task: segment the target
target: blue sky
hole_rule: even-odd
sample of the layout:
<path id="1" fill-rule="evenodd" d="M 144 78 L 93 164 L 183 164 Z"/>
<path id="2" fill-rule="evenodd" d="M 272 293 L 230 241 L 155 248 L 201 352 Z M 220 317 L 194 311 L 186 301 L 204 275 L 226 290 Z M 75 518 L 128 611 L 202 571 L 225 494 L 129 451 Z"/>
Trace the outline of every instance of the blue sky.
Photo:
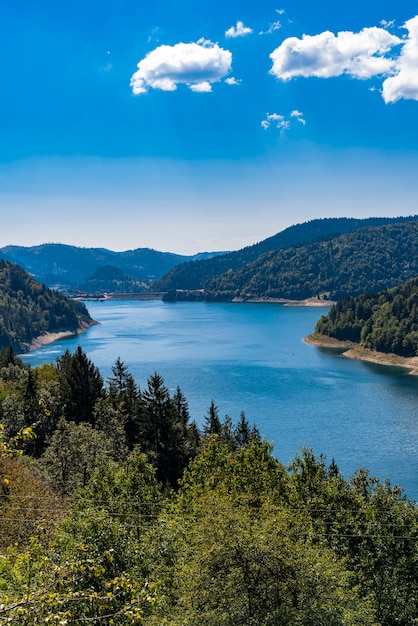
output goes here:
<path id="1" fill-rule="evenodd" d="M 31 245 L 54 242 L 122 250 L 143 247 L 186 254 L 207 250 L 232 250 L 259 241 L 293 224 L 319 217 L 341 216 L 406 215 L 418 213 L 418 6 L 410 0 L 337 3 L 331 0 L 278 2 L 192 1 L 73 0 L 68 2 L 15 0 L 0 7 L 0 34 L 2 93 L 0 103 L 0 208 L 2 219 L 0 245 Z"/>

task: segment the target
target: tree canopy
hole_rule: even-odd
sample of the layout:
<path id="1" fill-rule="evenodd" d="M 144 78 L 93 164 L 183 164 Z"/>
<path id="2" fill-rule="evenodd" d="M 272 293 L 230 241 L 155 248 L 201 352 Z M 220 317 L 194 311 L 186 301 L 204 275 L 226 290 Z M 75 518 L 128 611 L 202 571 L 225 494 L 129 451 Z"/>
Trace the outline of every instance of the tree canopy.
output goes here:
<path id="1" fill-rule="evenodd" d="M 410 220 L 360 228 L 341 234 L 337 233 L 273 249 L 243 263 L 226 265 L 214 274 L 202 276 L 197 286 L 204 290 L 198 294 L 200 299 L 215 301 L 247 300 L 257 298 L 279 298 L 301 300 L 314 297 L 331 300 L 340 300 L 350 295 L 355 296 L 365 292 L 375 292 L 398 285 L 418 274 L 418 220 Z M 189 293 L 180 290 L 191 289 L 190 284 L 181 281 L 167 282 L 160 281 L 157 285 L 171 289 L 164 298 L 168 300 L 187 299 Z M 190 264 L 173 270 L 173 277 L 183 267 L 193 274 L 197 272 L 197 266 Z M 210 261 L 211 266 L 225 261 L 225 256 Z M 190 299 L 196 299 L 196 292 L 191 292 Z"/>
<path id="2" fill-rule="evenodd" d="M 90 410 L 70 402 L 62 362 L 30 369 L 8 351 L 0 355 L 0 405 L 2 420 L 0 431 L 0 622 L 22 626 L 51 623 L 74 625 L 82 623 L 154 626 L 283 626 L 413 626 L 418 618 L 418 520 L 416 503 L 407 500 L 401 489 L 379 481 L 362 468 L 347 479 L 342 476 L 334 459 L 329 462 L 303 447 L 287 468 L 272 454 L 272 448 L 248 422 L 243 411 L 235 424 L 228 415 L 222 418 L 214 401 L 210 404 L 201 429 L 191 420 L 186 399 L 178 387 L 171 395 L 159 373 L 153 372 L 142 391 L 118 358 L 107 381 L 102 381 L 93 365 L 82 351 L 65 355 L 66 378 L 80 385 L 79 369 L 97 385 L 94 402 L 88 392 L 84 399 Z M 34 447 L 32 438 L 42 431 L 41 443 Z"/>
<path id="3" fill-rule="evenodd" d="M 375 294 L 368 293 L 355 297 L 350 297 L 345 300 L 334 305 L 326 315 L 320 317 L 316 325 L 315 332 L 321 335 L 333 337 L 339 340 L 348 340 L 358 343 L 364 347 L 387 353 L 391 353 L 406 357 L 416 356 L 418 352 L 418 278 L 414 278 L 401 285 Z"/>
<path id="4" fill-rule="evenodd" d="M 52 332 L 69 331 L 76 332 L 93 322 L 84 304 L 78 301 L 72 300 L 36 281 L 19 266 L 0 259 L 0 349 L 6 348 L 10 346 L 16 351 L 24 351 L 32 340 L 45 333 Z"/>

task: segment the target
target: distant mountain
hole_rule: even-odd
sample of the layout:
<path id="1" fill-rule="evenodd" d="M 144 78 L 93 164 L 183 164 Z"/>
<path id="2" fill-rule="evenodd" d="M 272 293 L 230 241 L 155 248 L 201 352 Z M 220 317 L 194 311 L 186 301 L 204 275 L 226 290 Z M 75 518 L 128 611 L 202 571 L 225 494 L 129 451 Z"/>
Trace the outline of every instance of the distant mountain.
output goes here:
<path id="1" fill-rule="evenodd" d="M 418 276 L 418 218 L 411 221 L 364 228 L 332 238 L 317 241 L 264 254 L 255 261 L 235 271 L 232 270 L 205 283 L 206 299 L 227 301 L 232 299 L 269 298 L 304 299 L 312 297 L 320 297 L 337 300 L 367 292 L 375 292 L 398 285 L 410 278 Z"/>
<path id="2" fill-rule="evenodd" d="M 64 295 L 50 289 L 34 280 L 30 275 L 17 265 L 0 259 L 0 350 L 10 346 L 16 351 L 25 352 L 32 340 L 47 333 L 69 331 L 75 333 L 94 323 L 83 303 L 68 298 Z"/>
<path id="3" fill-rule="evenodd" d="M 56 289 L 72 291 L 77 284 L 88 281 L 93 274 L 102 267 L 111 266 L 118 269 L 131 279 L 139 281 L 143 284 L 148 286 L 176 265 L 187 260 L 207 258 L 221 254 L 216 252 L 200 253 L 194 256 L 185 256 L 172 253 L 160 252 L 147 248 L 142 248 L 120 252 L 116 252 L 100 248 L 83 248 L 62 244 L 49 243 L 31 247 L 26 247 L 9 245 L 0 249 L 0 257 L 18 264 L 37 280 Z"/>
<path id="4" fill-rule="evenodd" d="M 355 298 L 351 297 L 338 303 L 330 309 L 328 313 L 318 320 L 315 330 L 315 334 L 329 336 L 344 341 L 352 341 L 368 348 L 374 349 L 380 352 L 391 353 L 406 357 L 418 356 L 418 278 L 414 278 L 399 286 L 373 294 L 363 294 Z"/>
<path id="5" fill-rule="evenodd" d="M 139 293 L 147 290 L 148 286 L 143 282 L 124 273 L 117 267 L 110 265 L 106 265 L 99 268 L 85 281 L 74 285 L 73 290 L 88 293 Z"/>
<path id="6" fill-rule="evenodd" d="M 184 290 L 196 290 L 206 288 L 209 280 L 232 270 L 237 270 L 256 260 L 266 253 L 314 242 L 322 239 L 335 237 L 344 233 L 372 226 L 400 223 L 418 219 L 418 215 L 413 217 L 375 218 L 358 219 L 354 218 L 334 218 L 316 219 L 305 223 L 294 225 L 265 240 L 237 251 L 224 254 L 211 259 L 191 262 L 185 262 L 177 265 L 155 283 L 154 288 L 157 291 Z"/>

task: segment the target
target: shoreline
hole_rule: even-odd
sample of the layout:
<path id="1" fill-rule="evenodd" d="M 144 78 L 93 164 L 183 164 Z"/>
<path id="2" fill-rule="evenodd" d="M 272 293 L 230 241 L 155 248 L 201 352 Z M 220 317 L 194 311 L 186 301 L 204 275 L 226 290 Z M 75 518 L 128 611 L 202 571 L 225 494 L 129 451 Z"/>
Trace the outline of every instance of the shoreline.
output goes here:
<path id="1" fill-rule="evenodd" d="M 336 303 L 333 301 L 313 297 L 300 300 L 296 300 L 285 298 L 261 297 L 253 297 L 247 298 L 241 297 L 237 297 L 230 300 L 220 300 L 219 303 L 226 303 L 230 302 L 235 303 L 277 303 L 286 306 L 299 306 L 322 307 L 329 307 Z M 133 300 L 138 301 L 162 300 L 166 292 L 152 292 L 124 293 L 112 292 L 101 294 L 74 294 L 70 296 L 74 299 L 85 301 Z M 173 300 L 173 302 L 193 302 L 194 300 L 185 298 L 184 300 Z"/>
<path id="2" fill-rule="evenodd" d="M 409 370 L 408 374 L 418 376 L 418 356 L 412 357 L 404 357 L 391 353 L 383 353 L 378 351 L 363 347 L 356 343 L 348 341 L 341 341 L 334 338 L 313 333 L 302 340 L 306 343 L 318 347 L 334 349 L 342 352 L 343 356 L 353 359 L 360 360 L 386 366 L 399 367 Z"/>
<path id="3" fill-rule="evenodd" d="M 230 302 L 235 303 L 278 303 L 284 306 L 295 307 L 299 306 L 320 307 L 329 307 L 336 303 L 334 301 L 324 300 L 317 298 L 309 298 L 301 300 L 295 300 L 284 298 L 258 297 L 254 297 L 250 298 L 235 298 Z"/>
<path id="4" fill-rule="evenodd" d="M 19 354 L 26 354 L 40 348 L 53 343 L 56 341 L 66 338 L 74 337 L 85 332 L 90 327 L 100 323 L 94 320 L 90 323 L 82 323 L 82 326 L 74 331 L 69 330 L 54 332 L 46 332 L 34 338 L 31 342 L 23 344 L 22 347 L 26 349 Z"/>

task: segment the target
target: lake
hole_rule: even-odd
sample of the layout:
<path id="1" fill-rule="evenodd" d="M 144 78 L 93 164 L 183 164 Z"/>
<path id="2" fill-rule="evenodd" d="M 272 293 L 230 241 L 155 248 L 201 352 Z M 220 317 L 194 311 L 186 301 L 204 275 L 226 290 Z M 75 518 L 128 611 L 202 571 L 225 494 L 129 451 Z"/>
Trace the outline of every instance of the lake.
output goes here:
<path id="1" fill-rule="evenodd" d="M 329 462 L 333 457 L 346 478 L 363 466 L 382 480 L 389 476 L 393 484 L 401 484 L 409 498 L 418 499 L 418 378 L 399 368 L 393 368 L 347 359 L 338 352 L 308 345 L 303 340 L 313 329 L 318 318 L 328 308 L 304 307 L 288 307 L 272 303 L 254 304 L 164 303 L 160 301 L 95 301 L 86 303 L 91 314 L 100 324 L 90 328 L 82 335 L 45 346 L 24 357 L 24 361 L 33 365 L 54 361 L 66 348 L 73 352 L 79 344 L 106 379 L 117 356 L 125 363 L 142 390 L 150 374 L 158 372 L 172 392 L 179 385 L 187 399 L 192 419 L 202 424 L 212 398 L 219 409 L 220 416 L 229 415 L 235 423 L 243 409 L 250 424 L 255 423 L 263 436 L 274 444 L 275 455 L 286 465 L 305 444 L 317 454 L 323 453 Z"/>

